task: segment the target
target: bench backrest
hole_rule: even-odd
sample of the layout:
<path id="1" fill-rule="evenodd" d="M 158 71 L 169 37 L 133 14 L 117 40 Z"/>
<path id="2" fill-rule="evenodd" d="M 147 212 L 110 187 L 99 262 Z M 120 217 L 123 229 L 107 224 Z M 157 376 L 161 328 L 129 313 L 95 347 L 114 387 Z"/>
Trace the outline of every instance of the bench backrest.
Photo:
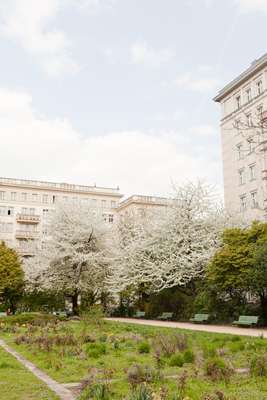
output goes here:
<path id="1" fill-rule="evenodd" d="M 195 320 L 199 320 L 204 321 L 209 319 L 209 314 L 195 314 L 194 318 Z"/>
<path id="2" fill-rule="evenodd" d="M 259 317 L 257 316 L 248 316 L 242 315 L 240 316 L 239 317 L 239 322 L 257 323 L 258 323 L 258 321 Z"/>
<path id="3" fill-rule="evenodd" d="M 145 312 L 141 311 L 137 311 L 136 314 L 136 316 L 145 316 Z"/>
<path id="4" fill-rule="evenodd" d="M 166 317 L 170 318 L 174 315 L 173 314 L 172 312 L 163 312 L 162 315 L 162 317 Z"/>

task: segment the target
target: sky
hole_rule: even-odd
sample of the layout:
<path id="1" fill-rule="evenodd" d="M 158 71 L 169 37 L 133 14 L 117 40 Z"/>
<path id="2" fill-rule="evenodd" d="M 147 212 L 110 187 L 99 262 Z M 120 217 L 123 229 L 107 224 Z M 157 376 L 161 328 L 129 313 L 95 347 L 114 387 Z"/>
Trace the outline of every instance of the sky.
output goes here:
<path id="1" fill-rule="evenodd" d="M 119 187 L 123 194 L 170 195 L 173 185 L 201 179 L 222 189 L 222 172 L 220 130 L 220 106 L 212 101 L 218 90 L 249 66 L 251 62 L 267 52 L 267 0 L 7 0 L 0 0 L 0 176 L 7 177 L 44 180 L 110 187 Z"/>

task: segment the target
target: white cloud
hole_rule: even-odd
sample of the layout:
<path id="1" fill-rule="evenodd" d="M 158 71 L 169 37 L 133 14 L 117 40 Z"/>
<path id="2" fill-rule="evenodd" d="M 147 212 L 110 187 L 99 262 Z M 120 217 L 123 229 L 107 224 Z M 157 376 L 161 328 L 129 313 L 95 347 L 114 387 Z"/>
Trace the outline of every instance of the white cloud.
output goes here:
<path id="1" fill-rule="evenodd" d="M 160 67 L 165 64 L 169 63 L 175 54 L 173 50 L 169 48 L 155 49 L 145 42 L 137 42 L 132 45 L 130 52 L 131 62 L 137 64 L 143 65 L 149 67 L 156 67 L 154 68 Z"/>
<path id="2" fill-rule="evenodd" d="M 73 59 L 69 52 L 70 43 L 63 31 L 52 27 L 51 23 L 55 19 L 61 8 L 62 4 L 62 0 L 8 0 L 8 2 L 0 2 L 0 34 L 5 37 L 12 40 L 30 54 L 34 56 L 46 73 L 52 76 L 56 76 L 66 73 L 75 73 L 79 69 L 77 64 Z"/>
<path id="3" fill-rule="evenodd" d="M 267 1 L 265 0 L 236 0 L 236 2 L 239 6 L 241 10 L 247 12 L 256 11 L 263 12 L 267 12 Z"/>
<path id="4" fill-rule="evenodd" d="M 211 77 L 198 77 L 191 73 L 186 73 L 178 76 L 175 80 L 175 84 L 178 86 L 188 90 L 199 92 L 205 92 L 209 91 L 214 90 L 219 86 L 220 82 L 218 79 Z"/>
<path id="5" fill-rule="evenodd" d="M 77 3 L 81 9 L 89 11 L 91 13 L 97 13 L 110 10 L 113 9 L 115 4 L 117 0 L 72 0 L 76 7 Z"/>
<path id="6" fill-rule="evenodd" d="M 212 182 L 217 182 L 220 175 L 220 163 L 213 155 L 213 150 L 207 145 L 204 152 L 197 149 L 199 136 L 198 131 L 180 133 L 176 131 L 159 134 L 147 133 L 139 131 L 129 132 L 116 132 L 100 136 L 93 136 L 83 135 L 75 130 L 69 121 L 61 119 L 49 119 L 39 113 L 34 109 L 31 96 L 27 93 L 0 89 L 0 137 L 1 147 L 0 168 L 2 176 L 51 180 L 87 184 L 92 184 L 96 183 L 100 186 L 120 186 L 123 193 L 169 194 L 171 181 L 180 182 L 189 179 L 206 178 Z"/>

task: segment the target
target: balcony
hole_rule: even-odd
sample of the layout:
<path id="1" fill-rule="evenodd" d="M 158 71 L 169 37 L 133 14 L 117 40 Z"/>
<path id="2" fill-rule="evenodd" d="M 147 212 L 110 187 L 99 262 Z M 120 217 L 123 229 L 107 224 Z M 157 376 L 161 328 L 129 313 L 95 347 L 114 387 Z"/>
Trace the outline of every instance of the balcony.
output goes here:
<path id="1" fill-rule="evenodd" d="M 17 222 L 33 224 L 36 224 L 40 222 L 40 217 L 39 215 L 25 214 L 20 213 L 16 215 L 16 218 Z"/>
<path id="2" fill-rule="evenodd" d="M 17 239 L 34 239 L 38 238 L 39 232 L 37 231 L 29 231 L 17 230 L 15 235 Z"/>
<path id="3" fill-rule="evenodd" d="M 18 248 L 16 249 L 19 255 L 24 256 L 34 256 L 36 253 L 36 249 L 28 248 L 30 249 L 24 248 Z"/>

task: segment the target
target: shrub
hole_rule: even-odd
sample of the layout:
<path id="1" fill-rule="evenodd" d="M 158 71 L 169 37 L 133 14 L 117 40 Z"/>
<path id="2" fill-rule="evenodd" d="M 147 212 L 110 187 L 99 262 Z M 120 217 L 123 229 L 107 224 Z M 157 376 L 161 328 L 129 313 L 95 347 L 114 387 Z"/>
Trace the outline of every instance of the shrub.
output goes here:
<path id="1" fill-rule="evenodd" d="M 210 377 L 213 381 L 219 381 L 221 380 L 228 381 L 233 373 L 233 369 L 228 365 L 226 363 L 223 358 L 218 357 L 214 357 L 208 359 L 205 364 L 205 369 L 206 375 Z"/>
<path id="2" fill-rule="evenodd" d="M 106 354 L 106 345 L 103 343 L 91 343 L 87 345 L 86 349 L 86 353 L 88 357 L 97 358 L 98 358 L 102 355 Z"/>
<path id="3" fill-rule="evenodd" d="M 156 379 L 157 375 L 154 369 L 153 369 L 149 366 L 142 366 L 139 364 L 133 364 L 128 370 L 127 375 L 127 379 L 129 383 L 133 389 L 138 385 L 145 382 L 147 383 L 151 383 L 152 382 Z"/>
<path id="4" fill-rule="evenodd" d="M 129 397 L 128 396 L 128 400 L 153 400 L 154 398 L 153 394 L 151 390 L 148 386 L 144 385 L 141 385 L 137 390 L 133 390 Z"/>
<path id="5" fill-rule="evenodd" d="M 235 342 L 232 342 L 228 345 L 229 349 L 232 353 L 236 353 L 240 351 L 243 351 L 245 348 L 245 346 L 243 342 L 237 341 L 233 341 Z"/>
<path id="6" fill-rule="evenodd" d="M 187 347 L 187 338 L 184 334 L 168 335 L 159 334 L 154 338 L 153 345 L 155 349 L 155 350 L 160 352 L 164 355 L 168 357 L 175 353 L 177 350 L 182 351 L 184 351 Z"/>
<path id="7" fill-rule="evenodd" d="M 194 363 L 195 359 L 195 356 L 192 350 L 189 349 L 184 352 L 183 357 L 184 363 Z"/>
<path id="8" fill-rule="evenodd" d="M 182 367 L 184 363 L 184 359 L 182 355 L 178 353 L 174 354 L 170 357 L 169 364 L 171 366 Z"/>
<path id="9" fill-rule="evenodd" d="M 144 341 L 145 342 L 141 342 L 138 346 L 138 352 L 141 354 L 145 353 L 149 353 L 150 351 L 150 345 L 149 343 Z"/>
<path id="10" fill-rule="evenodd" d="M 100 342 L 105 343 L 107 342 L 107 335 L 104 334 L 100 336 L 99 339 Z"/>
<path id="11" fill-rule="evenodd" d="M 255 355 L 252 359 L 250 365 L 250 370 L 252 375 L 262 377 L 267 376 L 267 357 L 264 353 L 264 355 Z"/>

